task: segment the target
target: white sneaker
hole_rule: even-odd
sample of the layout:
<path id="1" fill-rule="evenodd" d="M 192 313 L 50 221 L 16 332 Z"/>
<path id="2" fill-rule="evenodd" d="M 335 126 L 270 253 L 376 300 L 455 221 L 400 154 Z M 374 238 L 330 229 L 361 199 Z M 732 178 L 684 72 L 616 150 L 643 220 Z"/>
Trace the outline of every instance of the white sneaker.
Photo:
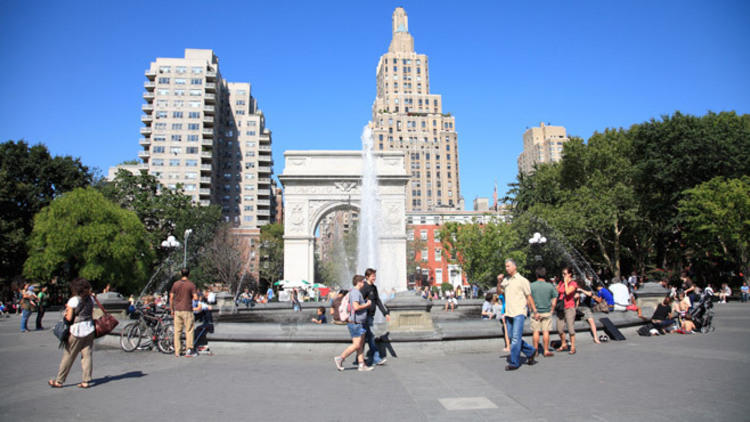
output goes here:
<path id="1" fill-rule="evenodd" d="M 378 363 L 377 361 L 376 365 L 381 366 L 385 365 L 387 363 L 387 359 L 385 358 L 381 359 Z"/>
<path id="2" fill-rule="evenodd" d="M 343 365 L 343 360 L 340 356 L 336 356 L 335 358 L 334 356 L 334 362 L 338 371 L 343 371 L 344 369 Z"/>
<path id="3" fill-rule="evenodd" d="M 374 370 L 374 366 L 367 366 L 363 364 L 360 364 L 358 367 L 358 371 L 362 372 L 365 371 L 370 371 Z"/>
<path id="4" fill-rule="evenodd" d="M 651 335 L 657 336 L 659 335 L 659 331 L 657 329 L 653 328 L 651 329 L 649 330 L 651 331 L 649 331 Z"/>

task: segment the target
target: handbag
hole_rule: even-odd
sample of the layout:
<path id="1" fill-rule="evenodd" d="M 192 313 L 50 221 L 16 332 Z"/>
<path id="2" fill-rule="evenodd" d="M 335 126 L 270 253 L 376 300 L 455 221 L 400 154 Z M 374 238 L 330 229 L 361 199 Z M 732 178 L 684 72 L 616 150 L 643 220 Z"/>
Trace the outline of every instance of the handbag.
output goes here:
<path id="1" fill-rule="evenodd" d="M 96 303 L 103 312 L 103 314 L 101 317 L 94 320 L 95 330 L 95 338 L 101 337 L 111 332 L 119 323 L 119 321 L 104 309 L 98 300 L 94 293 L 93 297 Z"/>
<path id="2" fill-rule="evenodd" d="M 54 325 L 53 329 L 53 333 L 60 341 L 62 343 L 66 341 L 69 335 L 70 331 L 70 326 L 67 320 L 63 318 Z"/>
<path id="3" fill-rule="evenodd" d="M 562 296 L 559 297 L 555 305 L 554 311 L 558 318 L 563 319 L 564 319 L 565 310 L 564 303 Z"/>

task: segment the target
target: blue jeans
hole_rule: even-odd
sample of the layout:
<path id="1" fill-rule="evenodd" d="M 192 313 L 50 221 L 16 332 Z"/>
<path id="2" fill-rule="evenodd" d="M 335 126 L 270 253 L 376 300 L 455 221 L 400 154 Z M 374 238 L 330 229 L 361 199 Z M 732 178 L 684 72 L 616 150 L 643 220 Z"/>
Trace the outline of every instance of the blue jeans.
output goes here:
<path id="1" fill-rule="evenodd" d="M 22 310 L 20 328 L 21 332 L 28 331 L 28 327 L 27 326 L 29 318 L 32 312 L 29 310 Z"/>
<path id="2" fill-rule="evenodd" d="M 524 341 L 522 337 L 525 317 L 525 315 L 517 315 L 519 316 L 505 318 L 509 333 L 511 338 L 510 343 L 510 355 L 507 360 L 508 364 L 515 367 L 520 366 L 520 355 L 522 351 L 527 358 L 532 356 L 536 351 L 536 349 Z"/>
<path id="3" fill-rule="evenodd" d="M 741 298 L 742 302 L 747 302 L 750 295 L 749 293 L 743 292 L 741 294 Z"/>
<path id="4" fill-rule="evenodd" d="M 347 326 L 349 333 L 351 338 L 356 338 L 360 337 L 365 334 L 365 329 L 363 328 L 363 324 L 359 323 L 348 323 Z"/>
<path id="5" fill-rule="evenodd" d="M 382 360 L 377 346 L 375 343 L 375 338 L 371 328 L 373 324 L 374 317 L 368 316 L 364 324 L 365 334 L 365 340 L 368 345 L 369 349 L 367 356 L 372 355 L 371 363 L 376 364 Z"/>

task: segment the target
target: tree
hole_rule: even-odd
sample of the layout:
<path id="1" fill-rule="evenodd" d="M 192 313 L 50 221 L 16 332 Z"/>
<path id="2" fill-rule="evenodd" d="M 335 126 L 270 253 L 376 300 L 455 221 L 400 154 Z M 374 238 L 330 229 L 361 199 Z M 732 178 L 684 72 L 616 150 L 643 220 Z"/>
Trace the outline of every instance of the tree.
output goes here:
<path id="1" fill-rule="evenodd" d="M 735 179 L 717 177 L 685 191 L 683 199 L 679 203 L 679 218 L 684 228 L 682 232 L 683 237 L 696 252 L 698 257 L 707 257 L 729 262 L 736 272 L 744 274 L 745 280 L 750 280 L 750 175 Z"/>
<path id="2" fill-rule="evenodd" d="M 22 140 L 17 142 L 9 141 L 0 145 L 0 221 L 0 279 L 9 279 L 21 273 L 28 254 L 27 240 L 32 230 L 34 216 L 43 208 L 49 205 L 53 199 L 74 188 L 87 186 L 91 183 L 92 177 L 87 167 L 82 164 L 78 158 L 56 156 L 52 157 L 46 147 L 41 144 L 30 146 Z"/>
<path id="3" fill-rule="evenodd" d="M 210 275 L 212 281 L 217 281 L 229 287 L 231 292 L 236 292 L 243 277 L 247 276 L 246 271 L 249 257 L 243 255 L 244 248 L 240 237 L 232 233 L 230 225 L 225 223 L 220 226 L 212 240 L 206 244 L 199 260 L 199 266 L 203 274 Z"/>
<path id="4" fill-rule="evenodd" d="M 260 280 L 268 285 L 283 278 L 284 262 L 284 243 L 283 239 L 284 229 L 284 225 L 277 223 L 262 226 L 260 238 Z"/>
<path id="5" fill-rule="evenodd" d="M 522 242 L 518 234 L 511 225 L 500 221 L 495 221 L 485 224 L 480 224 L 476 222 L 472 224 L 460 224 L 453 222 L 447 223 L 441 227 L 441 242 L 450 262 L 459 262 L 470 283 L 475 282 L 484 288 L 488 288 L 495 285 L 497 275 L 504 271 L 504 259 L 513 258 L 521 268 L 525 260 L 525 252 L 520 248 Z"/>
<path id="6" fill-rule="evenodd" d="M 69 280 L 79 276 L 87 278 L 97 287 L 109 283 L 125 292 L 136 291 L 146 281 L 153 258 L 153 251 L 148 243 L 145 228 L 133 212 L 122 209 L 108 200 L 93 188 L 78 188 L 56 199 L 47 207 L 43 208 L 35 218 L 29 246 L 29 256 L 24 265 L 24 276 L 38 280 L 48 280 L 56 276 Z"/>
<path id="7" fill-rule="evenodd" d="M 684 249 L 680 243 L 677 225 L 678 205 L 685 191 L 718 176 L 737 178 L 750 173 L 750 115 L 738 116 L 735 112 L 709 113 L 701 117 L 686 115 L 677 112 L 671 116 L 663 116 L 660 121 L 654 119 L 630 128 L 633 144 L 634 186 L 639 203 L 654 238 L 656 249 L 656 265 L 667 268 L 682 256 Z"/>
<path id="8" fill-rule="evenodd" d="M 191 197 L 184 194 L 180 188 L 173 190 L 160 186 L 157 179 L 144 171 L 135 175 L 125 170 L 120 170 L 112 182 L 102 184 L 99 188 L 105 196 L 125 209 L 134 211 L 145 227 L 149 235 L 149 242 L 157 254 L 157 262 L 164 261 L 168 252 L 159 246 L 170 235 L 174 235 L 180 242 L 184 242 L 184 234 L 187 229 L 194 230 L 188 239 L 188 262 L 195 264 L 200 250 L 213 239 L 221 219 L 221 210 L 217 205 L 203 206 L 193 204 Z"/>

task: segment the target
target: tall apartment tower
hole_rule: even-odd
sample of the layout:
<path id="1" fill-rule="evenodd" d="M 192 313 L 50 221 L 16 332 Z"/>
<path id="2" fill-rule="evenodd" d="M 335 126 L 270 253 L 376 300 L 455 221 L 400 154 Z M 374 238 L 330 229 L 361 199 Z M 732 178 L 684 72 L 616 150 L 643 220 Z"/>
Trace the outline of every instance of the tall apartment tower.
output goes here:
<path id="1" fill-rule="evenodd" d="M 411 177 L 407 190 L 407 211 L 425 211 L 437 209 L 463 209 L 463 199 L 460 194 L 457 134 L 455 130 L 455 118 L 449 113 L 443 113 L 441 95 L 430 93 L 428 56 L 414 52 L 414 40 L 408 29 L 408 18 L 404 9 L 398 6 L 392 15 L 392 39 L 387 53 L 382 55 L 377 66 L 377 88 L 370 125 L 373 132 L 375 149 L 387 151 L 396 150 L 406 152 L 406 165 Z"/>
<path id="2" fill-rule="evenodd" d="M 224 218 L 238 228 L 255 228 L 272 222 L 274 213 L 271 206 L 272 186 L 271 132 L 265 128 L 265 119 L 250 91 L 250 84 L 226 82 L 221 76 L 218 59 L 212 50 L 186 49 L 184 58 L 157 58 L 146 72 L 143 112 L 140 144 L 143 148 L 139 155 L 149 173 L 157 178 L 162 186 L 174 189 L 179 183 L 193 201 L 202 205 L 217 204 L 221 206 Z"/>
<path id="3" fill-rule="evenodd" d="M 524 149 L 518 158 L 518 166 L 520 173 L 527 174 L 533 173 L 535 164 L 557 162 L 561 160 L 562 154 L 563 144 L 569 140 L 566 134 L 566 129 L 561 126 L 548 126 L 541 122 L 539 127 L 533 127 L 525 131 L 523 135 L 523 141 Z"/>

